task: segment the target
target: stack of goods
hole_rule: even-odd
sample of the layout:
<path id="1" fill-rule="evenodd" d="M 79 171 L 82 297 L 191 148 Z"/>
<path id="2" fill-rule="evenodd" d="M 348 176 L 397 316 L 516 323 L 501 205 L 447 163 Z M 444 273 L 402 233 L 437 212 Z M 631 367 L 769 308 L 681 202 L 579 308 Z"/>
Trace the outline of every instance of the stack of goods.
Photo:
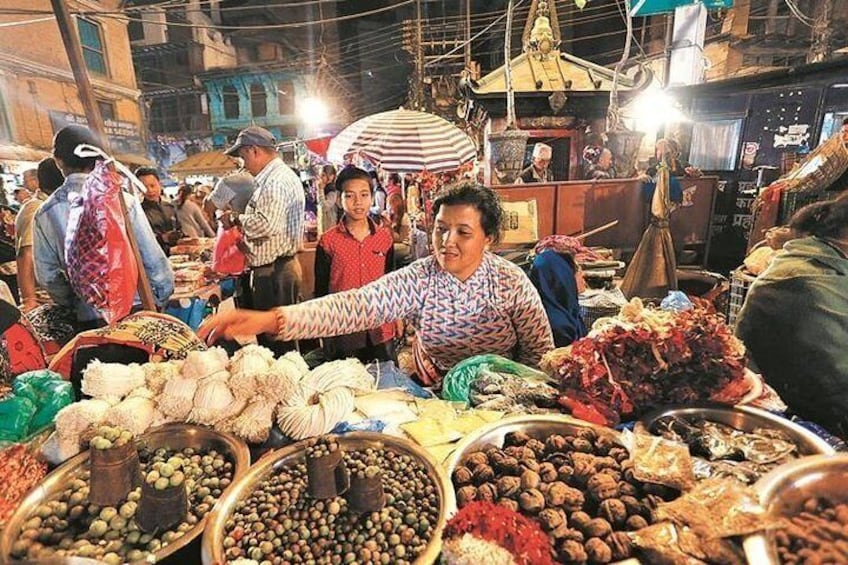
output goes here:
<path id="1" fill-rule="evenodd" d="M 699 304 L 687 311 L 673 312 L 644 308 L 639 298 L 634 298 L 617 316 L 596 321 L 590 334 L 567 347 L 553 350 L 544 356 L 541 365 L 548 374 L 559 381 L 562 394 L 559 402 L 577 417 L 598 423 L 607 424 L 642 413 L 654 407 L 710 400 L 733 404 L 748 393 L 752 385 L 745 377 L 744 347 L 718 314 Z"/>
<path id="2" fill-rule="evenodd" d="M 390 445 L 370 448 L 346 447 L 343 440 L 323 438 L 310 444 L 296 456 L 280 461 L 236 503 L 232 515 L 224 522 L 223 556 L 226 562 L 253 562 L 380 563 L 407 564 L 415 562 L 426 550 L 439 521 L 441 505 L 438 485 L 426 466 L 418 458 Z M 375 508 L 364 513 L 353 508 L 360 501 L 355 495 L 356 482 L 371 479 L 385 496 L 375 495 L 371 501 Z M 331 473 L 327 476 L 346 475 L 350 479 L 342 485 L 333 481 L 314 484 L 324 466 Z M 274 507 L 276 515 L 269 514 L 269 507 Z M 266 535 L 269 530 L 275 533 L 273 539 Z"/>
<path id="3" fill-rule="evenodd" d="M 3 486 L 0 490 L 0 530 L 4 527 L 5 523 L 16 509 L 26 494 L 40 483 L 46 475 L 47 468 L 28 447 L 22 444 L 17 444 L 0 452 L 0 475 L 3 481 Z"/>
<path id="4" fill-rule="evenodd" d="M 50 426 L 61 409 L 73 402 L 74 397 L 71 384 L 63 380 L 59 374 L 44 370 L 25 373 L 15 378 L 11 389 L 0 403 L 0 443 L 9 442 L 18 442 Z"/>
<path id="5" fill-rule="evenodd" d="M 483 562 L 489 565 L 544 565 L 553 564 L 550 541 L 537 523 L 504 506 L 486 502 L 472 502 L 464 507 L 448 521 L 443 534 L 442 558 L 445 565 L 478 565 Z"/>
<path id="6" fill-rule="evenodd" d="M 190 260 L 199 261 L 204 261 L 208 262 L 211 258 L 212 250 L 214 246 L 214 238 L 183 238 L 178 241 L 176 245 L 170 248 L 170 252 L 171 256 L 179 255 L 177 256 L 186 255 Z"/>
<path id="7" fill-rule="evenodd" d="M 174 269 L 175 287 L 174 294 L 178 295 L 191 294 L 206 285 L 205 269 L 203 264 L 198 262 L 187 262 L 178 266 L 174 265 Z"/>
<path id="8" fill-rule="evenodd" d="M 139 513 L 144 504 L 142 487 L 133 488 L 114 505 L 99 505 L 91 502 L 91 474 L 88 466 L 79 469 L 63 490 L 55 492 L 32 510 L 11 548 L 11 556 L 16 559 L 40 560 L 73 556 L 91 558 L 109 564 L 154 560 L 154 554 L 178 540 L 196 527 L 213 506 L 234 477 L 234 461 L 213 449 L 174 449 L 163 447 L 153 450 L 143 447 L 138 452 L 142 476 L 155 479 L 155 484 L 163 477 L 168 485 L 184 486 L 189 504 L 184 520 L 172 527 L 146 530 L 139 522 Z M 104 444 L 112 430 L 100 430 L 94 449 L 112 449 Z M 131 433 L 119 430 L 118 439 Z"/>
<path id="9" fill-rule="evenodd" d="M 661 502 L 675 498 L 679 493 L 672 488 L 642 481 L 635 477 L 629 453 L 615 438 L 614 432 L 600 432 L 586 426 L 566 435 L 555 434 L 537 438 L 520 431 L 506 433 L 503 448 L 493 447 L 466 454 L 453 472 L 452 479 L 456 489 L 458 506 L 462 508 L 476 501 L 493 502 L 520 513 L 538 522 L 549 535 L 559 562 L 574 563 L 604 563 L 626 559 L 634 555 L 629 533 L 648 526 L 653 519 L 653 510 Z"/>
<path id="10" fill-rule="evenodd" d="M 329 432 L 340 422 L 345 421 L 353 414 L 355 393 L 373 390 L 374 380 L 358 360 L 336 361 L 322 365 L 311 371 L 298 353 L 291 352 L 276 360 L 269 349 L 250 344 L 237 352 L 232 358 L 221 348 L 190 352 L 184 361 L 123 365 L 93 361 L 83 373 L 82 391 L 91 398 L 66 407 L 57 415 L 55 436 L 50 447 L 61 455 L 54 458 L 62 461 L 78 452 L 90 427 L 102 424 L 117 425 L 139 435 L 151 427 L 173 422 L 188 422 L 213 427 L 219 431 L 233 433 L 249 442 L 260 443 L 267 439 L 275 418 L 284 434 L 296 440 Z"/>

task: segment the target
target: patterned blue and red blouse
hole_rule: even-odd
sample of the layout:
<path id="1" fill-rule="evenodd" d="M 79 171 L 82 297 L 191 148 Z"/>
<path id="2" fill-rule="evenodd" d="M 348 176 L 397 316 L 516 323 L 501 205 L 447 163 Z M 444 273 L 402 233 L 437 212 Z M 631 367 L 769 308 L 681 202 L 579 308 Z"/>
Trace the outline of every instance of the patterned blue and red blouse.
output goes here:
<path id="1" fill-rule="evenodd" d="M 322 235 L 316 248 L 315 269 L 315 285 L 314 296 L 319 297 L 361 287 L 380 278 L 393 269 L 393 236 L 390 228 L 385 225 L 378 225 L 369 218 L 370 234 L 361 241 L 357 240 L 346 227 L 343 220 Z M 390 322 L 363 332 L 358 332 L 327 339 L 324 348 L 343 356 L 352 355 L 356 351 L 370 345 L 378 345 L 392 340 L 395 335 L 395 325 Z"/>
<path id="2" fill-rule="evenodd" d="M 463 282 L 441 268 L 434 257 L 427 257 L 362 287 L 282 308 L 282 317 L 286 319 L 279 337 L 286 341 L 339 335 L 361 331 L 400 319 L 408 320 L 416 330 L 415 356 L 419 380 L 428 385 L 438 385 L 443 375 L 454 365 L 465 358 L 484 353 L 498 354 L 531 366 L 537 366 L 543 354 L 554 348 L 551 328 L 538 293 L 522 270 L 507 260 L 486 251 L 479 267 L 471 277 Z"/>

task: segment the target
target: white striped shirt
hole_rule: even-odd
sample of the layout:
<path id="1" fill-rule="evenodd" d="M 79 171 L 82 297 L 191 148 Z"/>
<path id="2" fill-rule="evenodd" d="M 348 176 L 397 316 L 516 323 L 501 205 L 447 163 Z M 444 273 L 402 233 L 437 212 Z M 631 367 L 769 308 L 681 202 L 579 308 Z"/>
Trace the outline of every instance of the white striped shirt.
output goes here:
<path id="1" fill-rule="evenodd" d="M 301 249 L 304 231 L 305 198 L 302 183 L 294 171 L 284 164 L 280 158 L 275 158 L 255 177 L 256 189 L 248 203 L 245 213 L 238 216 L 248 250 L 248 258 L 251 268 L 271 264 L 280 256 L 293 256 Z"/>

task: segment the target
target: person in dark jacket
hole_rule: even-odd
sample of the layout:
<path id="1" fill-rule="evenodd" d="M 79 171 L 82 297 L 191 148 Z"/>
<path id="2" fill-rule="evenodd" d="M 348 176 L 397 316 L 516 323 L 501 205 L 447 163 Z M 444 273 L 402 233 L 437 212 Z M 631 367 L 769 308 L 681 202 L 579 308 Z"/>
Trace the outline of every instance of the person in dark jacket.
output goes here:
<path id="1" fill-rule="evenodd" d="M 848 437 L 848 304 L 848 190 L 834 200 L 812 204 L 800 210 L 790 222 L 790 227 L 806 236 L 787 242 L 768 267 L 750 287 L 737 322 L 736 332 L 746 345 L 750 356 L 765 379 L 778 393 L 794 414 L 820 424 L 841 437 Z"/>
<path id="2" fill-rule="evenodd" d="M 586 335 L 587 331 L 581 315 L 578 299 L 580 288 L 579 272 L 573 257 L 567 254 L 548 249 L 537 254 L 533 260 L 529 274 L 529 278 L 538 291 L 552 328 L 555 347 L 564 347 Z"/>

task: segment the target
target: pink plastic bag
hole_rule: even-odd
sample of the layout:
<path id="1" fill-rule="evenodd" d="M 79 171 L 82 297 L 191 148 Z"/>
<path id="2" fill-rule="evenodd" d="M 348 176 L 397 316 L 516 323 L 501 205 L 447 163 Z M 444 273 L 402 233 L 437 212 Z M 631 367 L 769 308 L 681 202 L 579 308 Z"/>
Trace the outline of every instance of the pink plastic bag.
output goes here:
<path id="1" fill-rule="evenodd" d="M 237 275 L 243 273 L 246 268 L 246 257 L 243 251 L 238 247 L 243 238 L 241 231 L 235 227 L 227 229 L 220 225 L 217 235 L 213 251 L 212 268 L 214 272 L 224 275 Z"/>
<path id="2" fill-rule="evenodd" d="M 100 159 L 84 182 L 80 196 L 72 201 L 65 243 L 65 251 L 69 282 L 77 295 L 100 312 L 105 320 L 110 324 L 128 315 L 132 308 L 137 289 L 138 267 L 128 239 L 120 201 L 122 194 L 119 175 L 110 168 Z"/>

